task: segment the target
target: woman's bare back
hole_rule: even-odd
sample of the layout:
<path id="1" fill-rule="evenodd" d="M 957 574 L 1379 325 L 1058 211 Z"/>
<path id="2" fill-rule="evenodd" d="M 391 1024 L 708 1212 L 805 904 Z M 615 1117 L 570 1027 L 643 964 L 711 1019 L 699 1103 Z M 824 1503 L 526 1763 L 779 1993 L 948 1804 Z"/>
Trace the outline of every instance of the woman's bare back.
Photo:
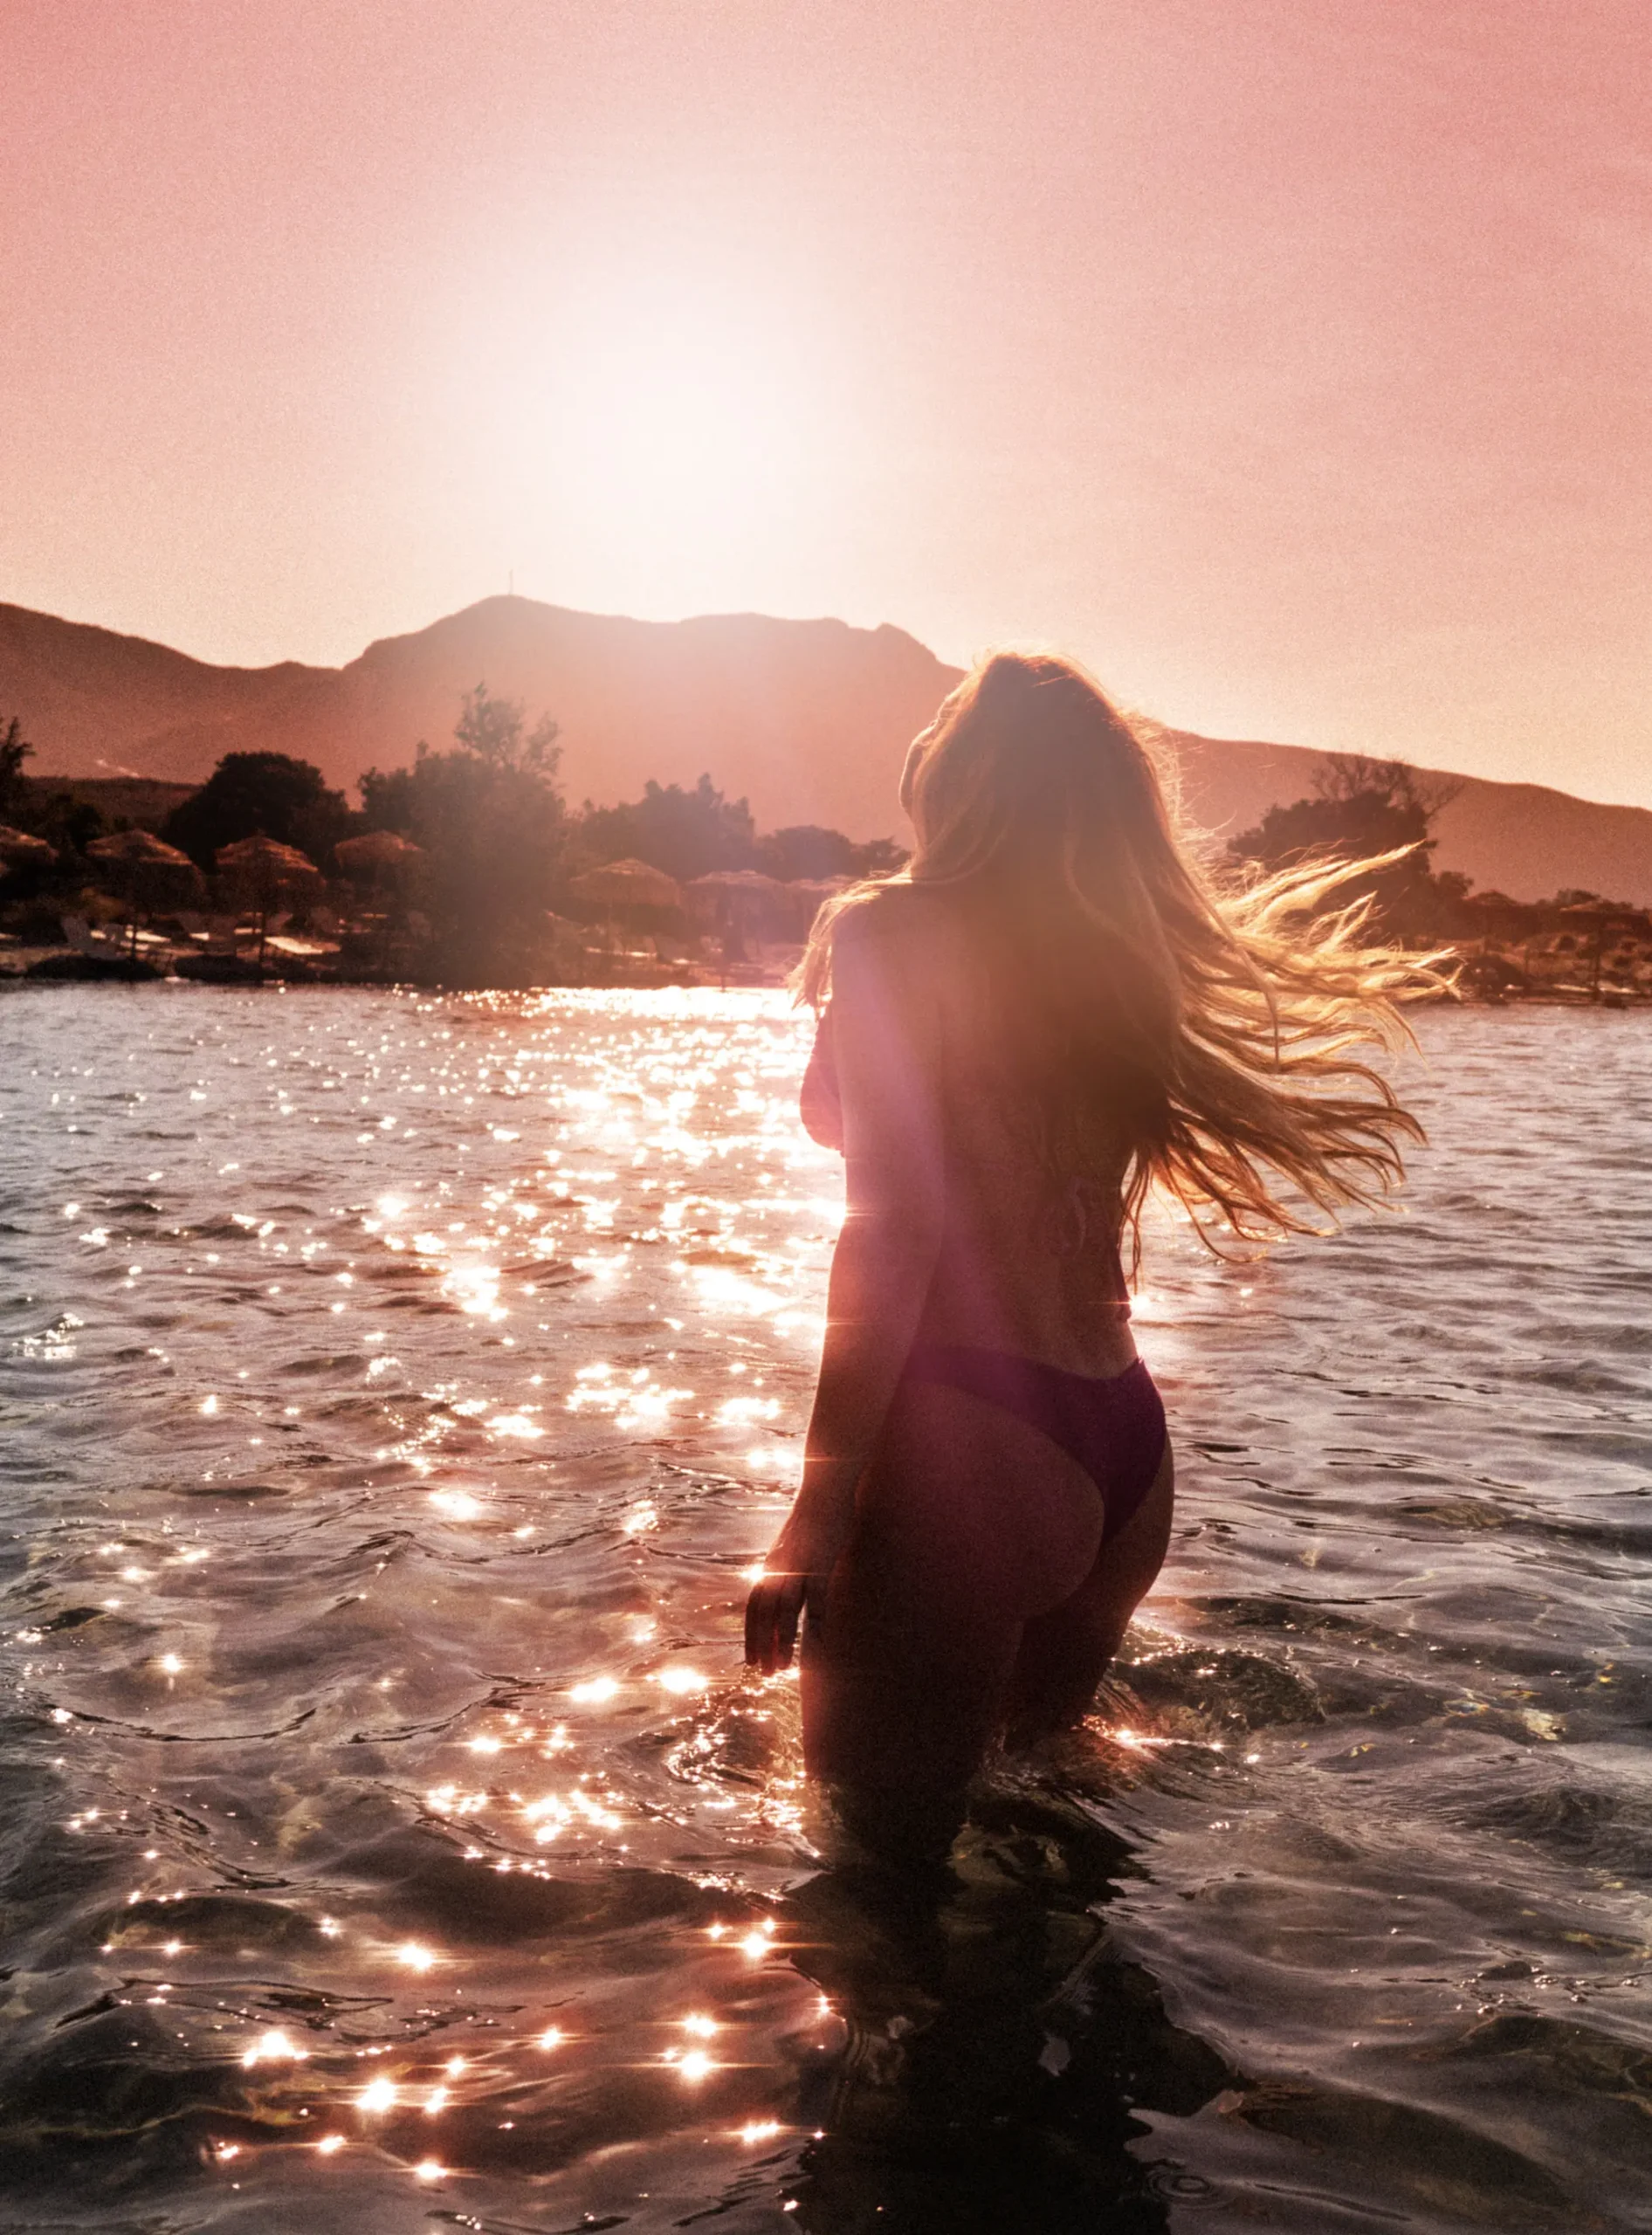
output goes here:
<path id="1" fill-rule="evenodd" d="M 1123 1157 L 1117 1175 L 1077 1181 L 1055 1178 L 1037 1156 L 1025 1112 L 1017 1111 L 981 987 L 981 971 L 966 925 L 942 896 L 908 891 L 881 911 L 878 931 L 891 973 L 921 979 L 939 1014 L 933 1051 L 942 1068 L 936 1095 L 945 1114 L 942 1236 L 919 1330 L 920 1341 L 997 1349 L 1098 1378 L 1123 1372 L 1137 1356 L 1128 1322 L 1128 1293 L 1119 1257 Z M 842 1147 L 828 1008 L 804 1087 L 804 1116 L 817 1137 Z"/>
<path id="2" fill-rule="evenodd" d="M 1036 1421 L 969 1387 L 910 1371 L 903 1376 L 857 1496 L 855 1528 L 809 1629 L 802 1661 L 808 1767 L 834 1787 L 852 1827 L 871 1841 L 915 1851 L 951 1836 L 968 1780 L 997 1733 L 1009 1727 L 1026 1736 L 1077 1720 L 1165 1554 L 1174 1478 L 1167 1445 L 1148 1468 L 1127 1525 L 1104 1546 L 1108 1514 L 1096 1475 Z M 882 967 L 905 979 L 920 973 L 933 1009 L 930 1057 L 942 1065 L 935 1097 L 944 1112 L 941 1233 L 912 1355 L 1041 1364 L 1091 1386 L 1127 1374 L 1136 1358 L 1118 1248 L 1118 1191 L 1063 1191 L 1036 1157 L 1004 1090 L 960 928 L 944 906 L 914 895 L 915 903 L 885 914 Z M 829 1023 L 825 1026 L 807 1101 L 813 1131 L 832 1138 Z"/>

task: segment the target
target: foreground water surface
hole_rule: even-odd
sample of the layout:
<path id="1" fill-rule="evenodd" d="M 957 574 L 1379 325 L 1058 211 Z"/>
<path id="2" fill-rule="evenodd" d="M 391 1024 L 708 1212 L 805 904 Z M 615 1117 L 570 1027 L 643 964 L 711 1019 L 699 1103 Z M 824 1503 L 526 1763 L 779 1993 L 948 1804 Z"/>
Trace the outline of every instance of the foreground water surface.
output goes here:
<path id="1" fill-rule="evenodd" d="M 1607 2230 L 1652 2227 L 1648 1562 L 1652 1490 L 1652 1024 L 1635 1014 L 1476 1011 L 1429 1016 L 1413 1090 L 1432 1130 L 1406 1214 L 1224 1268 L 1167 1226 L 1154 1230 L 1137 1330 L 1170 1405 L 1182 1485 L 1170 1564 L 1084 1735 L 984 1789 L 938 1910 L 826 1866 L 798 1771 L 794 1686 L 742 1675 L 737 1609 L 795 1476 L 842 1175 L 795 1121 L 807 1029 L 775 995 L 478 997 L 24 988 L 0 995 L 0 1714 L 2 2225 L 128 2230 L 757 2231 Z"/>

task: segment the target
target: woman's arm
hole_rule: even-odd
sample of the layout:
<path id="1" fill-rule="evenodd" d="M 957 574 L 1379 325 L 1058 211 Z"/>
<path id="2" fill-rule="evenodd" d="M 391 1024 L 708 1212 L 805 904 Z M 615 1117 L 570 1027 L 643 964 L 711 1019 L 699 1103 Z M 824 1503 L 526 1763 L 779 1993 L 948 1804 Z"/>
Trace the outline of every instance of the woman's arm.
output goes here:
<path id="1" fill-rule="evenodd" d="M 826 1335 L 799 1494 L 746 1609 L 746 1658 L 767 1675 L 789 1663 L 805 1601 L 816 1608 L 853 1521 L 857 1488 L 881 1432 L 926 1299 L 943 1231 L 944 1184 L 940 1012 L 929 946 L 911 920 L 880 924 L 877 903 L 844 918 L 833 951 L 832 1028 L 843 1117 L 847 1207 L 829 1279 Z"/>

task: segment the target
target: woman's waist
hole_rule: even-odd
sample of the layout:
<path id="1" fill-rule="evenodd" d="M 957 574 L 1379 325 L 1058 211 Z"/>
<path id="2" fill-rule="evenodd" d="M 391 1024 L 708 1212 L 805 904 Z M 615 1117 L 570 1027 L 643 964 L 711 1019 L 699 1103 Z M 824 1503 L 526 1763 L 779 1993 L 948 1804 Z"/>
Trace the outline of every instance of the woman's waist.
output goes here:
<path id="1" fill-rule="evenodd" d="M 1022 1159 L 949 1159 L 945 1179 L 948 1233 L 974 1237 L 994 1249 L 1063 1257 L 1117 1255 L 1126 1221 L 1123 1190 L 1109 1178 L 1082 1173 L 1057 1177 Z"/>
<path id="2" fill-rule="evenodd" d="M 1020 1202 L 1008 1197 L 993 1203 L 952 1198 L 943 1223 L 936 1266 L 936 1284 L 966 1285 L 1029 1303 L 1054 1296 L 1062 1313 L 1094 1303 L 1126 1303 L 1129 1291 L 1123 1268 L 1122 1220 L 1044 1200 Z"/>
<path id="3" fill-rule="evenodd" d="M 1102 1379 L 1126 1370 L 1138 1358 L 1127 1298 L 1043 1296 L 937 1283 L 926 1301 L 914 1338 L 914 1347 L 983 1350 L 1036 1360 L 1073 1373 Z"/>

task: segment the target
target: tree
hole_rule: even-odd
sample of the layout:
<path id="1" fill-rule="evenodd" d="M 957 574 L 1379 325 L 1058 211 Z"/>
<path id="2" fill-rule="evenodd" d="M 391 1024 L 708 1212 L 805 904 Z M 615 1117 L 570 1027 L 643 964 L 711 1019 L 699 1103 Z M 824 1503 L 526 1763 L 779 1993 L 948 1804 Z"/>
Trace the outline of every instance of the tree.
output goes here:
<path id="1" fill-rule="evenodd" d="M 784 827 L 757 840 L 756 865 L 767 874 L 780 879 L 818 881 L 841 877 L 852 877 L 882 874 L 899 869 L 906 856 L 891 840 L 882 839 L 857 843 L 837 830 L 820 826 L 806 825 Z"/>
<path id="2" fill-rule="evenodd" d="M 1428 776 L 1401 760 L 1379 760 L 1359 754 L 1327 753 L 1315 778 L 1316 794 L 1330 801 L 1361 800 L 1373 791 L 1385 794 L 1406 810 L 1419 813 L 1428 825 L 1462 794 L 1466 780 L 1456 776 Z"/>
<path id="3" fill-rule="evenodd" d="M 553 781 L 560 764 L 560 749 L 555 743 L 561 726 L 547 714 L 542 715 L 532 732 L 524 739 L 525 709 L 521 702 L 492 698 L 485 681 L 463 698 L 461 716 L 454 732 L 456 746 L 492 765 L 541 772 Z"/>
<path id="4" fill-rule="evenodd" d="M 354 819 L 343 792 L 328 788 L 321 772 L 311 764 L 279 753 L 264 751 L 225 754 L 204 785 L 172 811 L 162 835 L 206 870 L 210 868 L 218 849 L 258 833 L 297 849 L 324 866 L 334 842 L 349 833 Z"/>
<path id="5" fill-rule="evenodd" d="M 855 875 L 857 848 L 844 834 L 823 826 L 805 825 L 784 827 L 761 837 L 755 847 L 756 865 L 766 874 L 781 880 L 819 880 Z"/>
<path id="6" fill-rule="evenodd" d="M 24 761 L 33 755 L 34 747 L 23 738 L 20 719 L 13 715 L 0 733 L 0 820 L 8 820 L 21 808 L 24 781 L 22 772 Z"/>
<path id="7" fill-rule="evenodd" d="M 1373 877 L 1371 885 L 1384 926 L 1393 932 L 1415 931 L 1434 937 L 1466 893 L 1468 882 L 1455 871 L 1435 877 L 1429 861 L 1437 842 L 1430 836 L 1434 820 L 1463 787 L 1456 780 L 1425 778 L 1406 762 L 1331 753 L 1315 776 L 1314 794 L 1291 804 L 1270 806 L 1257 826 L 1234 837 L 1228 849 L 1231 858 L 1270 872 L 1317 859 L 1352 861 L 1411 848 L 1409 857 Z"/>
<path id="8" fill-rule="evenodd" d="M 425 853 L 419 897 L 433 924 L 433 970 L 444 982 L 475 986 L 530 982 L 563 863 L 567 818 L 555 780 L 559 761 L 556 724 L 545 716 L 525 735 L 526 712 L 519 702 L 493 698 L 482 684 L 464 698 L 451 750 L 437 753 L 421 739 L 412 765 L 385 772 L 371 769 L 360 780 L 366 826 L 396 831 L 412 839 Z"/>
<path id="9" fill-rule="evenodd" d="M 1610 900 L 1594 891 L 1580 888 L 1565 888 L 1558 891 L 1552 901 L 1545 904 L 1554 910 L 1592 909 L 1608 914 L 1617 913 L 1628 915 L 1641 912 L 1627 901 Z"/>
<path id="10" fill-rule="evenodd" d="M 730 802 L 704 773 L 693 790 L 649 781 L 641 801 L 601 808 L 588 801 L 581 811 L 573 836 L 575 853 L 585 867 L 626 858 L 644 861 L 682 882 L 717 870 L 753 867 L 756 853 L 754 824 L 746 799 Z"/>
<path id="11" fill-rule="evenodd" d="M 91 842 L 112 830 L 114 824 L 95 805 L 65 789 L 51 792 L 42 800 L 38 794 L 28 808 L 28 821 L 33 832 L 49 840 L 60 852 L 84 856 Z"/>

